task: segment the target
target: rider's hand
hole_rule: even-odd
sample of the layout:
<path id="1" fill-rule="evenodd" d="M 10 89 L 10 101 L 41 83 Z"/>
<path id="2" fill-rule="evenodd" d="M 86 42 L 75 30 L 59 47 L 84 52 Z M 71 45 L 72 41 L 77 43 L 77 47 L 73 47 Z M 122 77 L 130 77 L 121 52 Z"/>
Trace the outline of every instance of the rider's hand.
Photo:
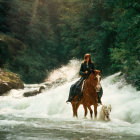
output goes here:
<path id="1" fill-rule="evenodd" d="M 85 74 L 89 73 L 87 72 L 89 71 L 85 71 Z"/>

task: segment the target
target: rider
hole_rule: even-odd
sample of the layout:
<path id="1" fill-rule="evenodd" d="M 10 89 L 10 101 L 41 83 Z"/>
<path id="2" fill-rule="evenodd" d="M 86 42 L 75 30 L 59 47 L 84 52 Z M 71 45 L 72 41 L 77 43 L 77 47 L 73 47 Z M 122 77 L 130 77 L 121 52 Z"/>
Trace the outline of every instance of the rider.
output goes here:
<path id="1" fill-rule="evenodd" d="M 78 93 L 78 97 L 77 100 L 78 102 L 82 96 L 81 85 L 82 82 L 86 79 L 87 79 L 91 72 L 95 70 L 95 68 L 94 64 L 91 60 L 91 58 L 90 54 L 85 54 L 84 59 L 84 61 L 82 62 L 79 74 L 81 75 L 81 78 L 75 83 L 70 87 L 69 97 L 67 101 L 65 102 L 71 102 L 77 93 Z M 103 92 L 101 87 L 100 93 L 99 91 L 98 96 L 98 103 L 102 104 L 101 103 L 101 99 Z"/>

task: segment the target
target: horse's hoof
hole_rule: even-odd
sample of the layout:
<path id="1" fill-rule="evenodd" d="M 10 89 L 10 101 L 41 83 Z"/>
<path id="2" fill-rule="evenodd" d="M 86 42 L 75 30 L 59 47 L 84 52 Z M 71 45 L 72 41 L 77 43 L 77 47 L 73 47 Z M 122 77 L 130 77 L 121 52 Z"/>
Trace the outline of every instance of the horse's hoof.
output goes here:
<path id="1" fill-rule="evenodd" d="M 97 121 L 97 118 L 94 118 L 95 121 Z"/>

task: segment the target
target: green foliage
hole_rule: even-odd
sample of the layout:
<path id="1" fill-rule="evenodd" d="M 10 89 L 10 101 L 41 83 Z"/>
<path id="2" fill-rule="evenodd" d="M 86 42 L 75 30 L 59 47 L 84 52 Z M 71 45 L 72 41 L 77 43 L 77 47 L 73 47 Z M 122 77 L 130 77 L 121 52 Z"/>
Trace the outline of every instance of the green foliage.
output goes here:
<path id="1" fill-rule="evenodd" d="M 97 69 L 102 70 L 103 75 L 108 75 L 121 70 L 125 75 L 127 81 L 140 89 L 140 76 L 140 27 L 139 29 L 140 21 L 140 5 L 139 0 L 89 0 L 23 0 L 8 0 L 6 1 L 0 1 L 0 31 L 9 37 L 10 37 L 16 42 L 20 41 L 24 45 L 26 49 L 20 52 L 17 47 L 12 47 L 17 49 L 16 54 L 12 51 L 9 50 L 10 42 L 8 44 L 0 41 L 0 64 L 21 75 L 22 79 L 27 83 L 41 82 L 44 78 L 46 74 L 46 70 L 50 71 L 50 70 L 58 67 L 66 63 L 73 57 L 83 59 L 83 55 L 86 53 L 90 53 L 95 63 Z"/>

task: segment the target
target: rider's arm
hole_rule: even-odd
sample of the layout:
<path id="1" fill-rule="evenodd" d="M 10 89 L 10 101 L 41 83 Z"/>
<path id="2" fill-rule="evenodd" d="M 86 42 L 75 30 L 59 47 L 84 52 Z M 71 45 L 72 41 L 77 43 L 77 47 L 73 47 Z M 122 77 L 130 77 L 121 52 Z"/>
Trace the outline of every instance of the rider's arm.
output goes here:
<path id="1" fill-rule="evenodd" d="M 81 65 L 79 74 L 82 76 L 86 73 L 84 73 L 83 62 Z"/>

